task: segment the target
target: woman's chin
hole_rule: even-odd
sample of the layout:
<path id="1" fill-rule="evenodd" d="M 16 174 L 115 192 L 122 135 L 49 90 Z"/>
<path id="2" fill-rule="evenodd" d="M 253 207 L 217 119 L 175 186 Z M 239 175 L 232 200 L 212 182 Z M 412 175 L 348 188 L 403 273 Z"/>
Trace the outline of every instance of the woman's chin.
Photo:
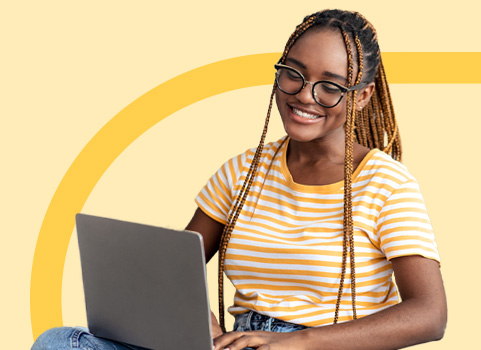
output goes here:
<path id="1" fill-rule="evenodd" d="M 317 141 L 326 141 L 331 140 L 334 142 L 339 142 L 344 143 L 345 135 L 343 127 L 343 124 L 336 126 L 332 127 L 328 127 L 325 125 L 317 125 L 317 127 L 314 125 L 310 126 L 300 125 L 294 125 L 290 123 L 284 123 L 284 129 L 291 140 L 304 143 L 308 142 Z"/>
<path id="2" fill-rule="evenodd" d="M 298 133 L 290 132 L 286 131 L 290 139 L 297 142 L 310 142 L 320 138 L 316 135 L 311 135 L 304 133 Z"/>
<path id="3" fill-rule="evenodd" d="M 300 142 L 308 142 L 313 140 L 319 137 L 318 133 L 314 132 L 312 131 L 314 131 L 312 127 L 311 128 L 303 126 L 299 127 L 298 125 L 293 125 L 286 123 L 284 123 L 284 129 L 290 139 Z"/>

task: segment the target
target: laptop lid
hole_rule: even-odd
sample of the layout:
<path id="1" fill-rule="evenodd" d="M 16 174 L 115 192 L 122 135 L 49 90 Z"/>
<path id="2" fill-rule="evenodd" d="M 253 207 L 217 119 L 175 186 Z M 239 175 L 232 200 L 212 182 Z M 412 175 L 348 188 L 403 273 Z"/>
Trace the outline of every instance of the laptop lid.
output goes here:
<path id="1" fill-rule="evenodd" d="M 88 324 L 90 331 L 97 336 L 151 349 L 185 349 L 212 350 L 210 312 L 206 282 L 205 260 L 201 235 L 194 232 L 174 230 L 82 214 L 77 214 L 76 219 Z"/>

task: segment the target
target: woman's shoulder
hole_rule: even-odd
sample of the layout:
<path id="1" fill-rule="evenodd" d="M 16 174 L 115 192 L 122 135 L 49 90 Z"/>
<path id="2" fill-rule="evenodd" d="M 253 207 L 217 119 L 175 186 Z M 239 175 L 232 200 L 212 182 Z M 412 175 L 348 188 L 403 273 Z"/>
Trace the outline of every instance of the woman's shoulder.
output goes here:
<path id="1" fill-rule="evenodd" d="M 372 149 L 368 156 L 369 158 L 363 170 L 365 174 L 381 175 L 386 177 L 390 177 L 394 181 L 400 184 L 408 182 L 417 182 L 413 175 L 409 171 L 405 165 L 398 161 L 394 159 L 388 154 L 378 149 Z"/>

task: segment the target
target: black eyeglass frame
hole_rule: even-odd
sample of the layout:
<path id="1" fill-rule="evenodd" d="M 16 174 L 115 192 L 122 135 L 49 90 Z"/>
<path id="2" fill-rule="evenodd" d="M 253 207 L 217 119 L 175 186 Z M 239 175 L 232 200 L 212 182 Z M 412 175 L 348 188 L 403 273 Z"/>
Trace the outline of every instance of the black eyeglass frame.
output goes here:
<path id="1" fill-rule="evenodd" d="M 345 87 L 341 85 L 331 81 L 326 80 L 322 80 L 315 82 L 307 81 L 304 76 L 299 71 L 292 67 L 282 64 L 275 64 L 274 66 L 276 70 L 280 69 L 282 68 L 294 71 L 303 79 L 303 83 L 299 90 L 293 93 L 285 92 L 280 86 L 278 81 L 278 77 L 277 70 L 275 77 L 277 87 L 284 93 L 291 95 L 295 95 L 299 93 L 308 83 L 312 84 L 312 88 L 311 92 L 315 102 L 322 106 L 326 108 L 332 108 L 338 105 L 341 101 L 346 92 L 355 90 L 360 89 L 368 84 L 365 82 L 355 85 L 351 87 Z M 318 83 L 328 83 L 333 85 L 340 89 L 341 95 L 337 103 L 331 106 L 328 106 L 321 103 L 316 99 L 316 94 L 314 88 Z"/>

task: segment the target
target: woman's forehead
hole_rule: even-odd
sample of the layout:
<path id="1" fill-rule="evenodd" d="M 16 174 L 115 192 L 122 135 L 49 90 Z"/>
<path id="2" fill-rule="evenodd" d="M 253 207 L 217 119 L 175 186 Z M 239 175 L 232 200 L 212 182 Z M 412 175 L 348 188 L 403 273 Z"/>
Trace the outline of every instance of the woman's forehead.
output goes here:
<path id="1" fill-rule="evenodd" d="M 327 75 L 337 75 L 347 80 L 347 69 L 348 57 L 345 43 L 342 35 L 340 31 L 336 29 L 316 29 L 310 29 L 299 38 L 290 50 L 286 58 L 286 63 L 294 64 L 296 68 L 302 69 L 304 73 L 316 76 L 320 75 L 325 76 L 325 72 L 333 73 Z"/>

